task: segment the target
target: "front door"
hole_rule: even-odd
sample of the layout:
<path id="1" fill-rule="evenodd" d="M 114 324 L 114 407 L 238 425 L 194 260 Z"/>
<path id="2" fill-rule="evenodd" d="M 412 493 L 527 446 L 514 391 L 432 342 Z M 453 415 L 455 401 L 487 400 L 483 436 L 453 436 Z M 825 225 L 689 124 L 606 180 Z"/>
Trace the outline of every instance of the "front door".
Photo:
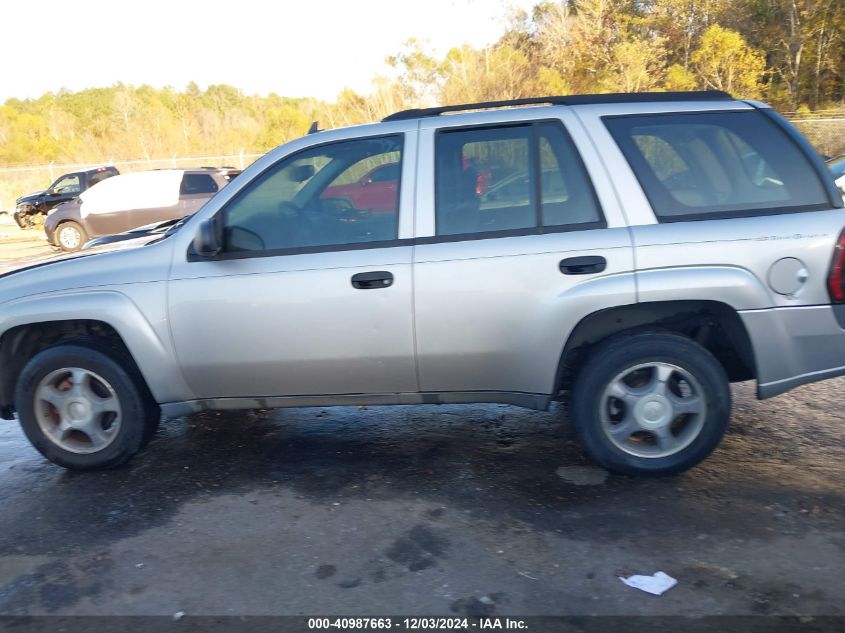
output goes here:
<path id="1" fill-rule="evenodd" d="M 215 260 L 175 261 L 169 288 L 169 313 L 173 339 L 183 371 L 197 398 L 392 394 L 417 391 L 412 322 L 412 246 L 399 240 L 399 220 L 410 198 L 397 192 L 392 209 L 381 214 L 357 207 L 348 200 L 322 196 L 327 188 L 353 181 L 379 164 L 403 160 L 404 134 L 322 144 L 284 158 L 256 178 L 218 213 L 224 227 L 225 249 Z M 413 165 L 404 165 L 403 189 L 413 190 Z"/>

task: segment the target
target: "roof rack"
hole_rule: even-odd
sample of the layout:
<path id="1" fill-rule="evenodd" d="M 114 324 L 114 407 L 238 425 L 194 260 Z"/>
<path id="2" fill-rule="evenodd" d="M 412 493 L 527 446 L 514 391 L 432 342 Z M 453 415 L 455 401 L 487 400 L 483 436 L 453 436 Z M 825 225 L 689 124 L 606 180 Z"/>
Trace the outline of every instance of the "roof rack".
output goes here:
<path id="1" fill-rule="evenodd" d="M 409 109 L 397 112 L 384 118 L 383 122 L 434 116 L 452 112 L 530 105 L 575 105 L 654 102 L 685 101 L 710 101 L 733 100 L 732 96 L 724 91 L 714 90 L 705 91 L 617 93 L 559 96 L 551 96 L 473 103 L 438 107 Z"/>

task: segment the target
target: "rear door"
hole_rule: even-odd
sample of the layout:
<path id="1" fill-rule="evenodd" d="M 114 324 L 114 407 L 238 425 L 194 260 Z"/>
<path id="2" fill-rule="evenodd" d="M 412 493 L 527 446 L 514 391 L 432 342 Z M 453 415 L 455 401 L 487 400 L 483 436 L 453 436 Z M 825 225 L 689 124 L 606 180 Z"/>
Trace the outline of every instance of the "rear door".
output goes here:
<path id="1" fill-rule="evenodd" d="M 179 188 L 183 172 L 179 170 L 152 170 L 121 175 L 109 178 L 82 194 L 83 203 L 81 212 L 89 237 L 119 233 L 153 222 L 174 217 L 173 212 L 178 211 L 179 199 Z"/>
<path id="2" fill-rule="evenodd" d="M 165 186 L 173 190 L 172 194 L 168 195 L 164 207 L 156 205 L 134 209 L 132 215 L 133 228 L 163 221 L 182 218 L 195 212 L 219 190 L 219 186 L 211 174 L 203 173 L 183 172 L 180 179 L 168 179 Z"/>
<path id="3" fill-rule="evenodd" d="M 82 202 L 80 212 L 84 227 L 89 237 L 107 235 L 125 231 L 133 227 L 131 212 L 137 196 L 138 187 L 136 185 L 139 174 L 129 174 L 107 179 L 82 193 L 80 197 Z"/>
<path id="4" fill-rule="evenodd" d="M 551 119 L 517 120 L 526 110 L 427 119 L 422 121 L 416 246 L 414 260 L 416 337 L 420 386 L 423 392 L 472 392 L 471 398 L 538 403 L 554 392 L 557 366 L 568 333 L 580 319 L 594 310 L 635 301 L 631 242 L 605 173 L 585 134 L 567 108 L 536 110 Z"/>

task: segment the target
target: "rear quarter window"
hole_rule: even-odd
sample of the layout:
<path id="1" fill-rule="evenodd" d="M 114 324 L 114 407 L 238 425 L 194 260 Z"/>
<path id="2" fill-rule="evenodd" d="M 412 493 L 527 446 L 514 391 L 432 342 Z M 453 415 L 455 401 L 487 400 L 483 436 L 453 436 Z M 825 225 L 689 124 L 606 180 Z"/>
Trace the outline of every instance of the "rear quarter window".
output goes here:
<path id="1" fill-rule="evenodd" d="M 110 171 L 99 171 L 101 172 L 96 172 L 90 175 L 88 183 L 89 188 L 102 181 L 115 175 L 115 173 Z"/>
<path id="2" fill-rule="evenodd" d="M 826 191 L 818 175 L 801 150 L 781 128 L 758 111 L 741 111 L 605 117 L 604 122 L 631 166 L 659 220 L 672 221 L 818 210 L 831 206 Z"/>

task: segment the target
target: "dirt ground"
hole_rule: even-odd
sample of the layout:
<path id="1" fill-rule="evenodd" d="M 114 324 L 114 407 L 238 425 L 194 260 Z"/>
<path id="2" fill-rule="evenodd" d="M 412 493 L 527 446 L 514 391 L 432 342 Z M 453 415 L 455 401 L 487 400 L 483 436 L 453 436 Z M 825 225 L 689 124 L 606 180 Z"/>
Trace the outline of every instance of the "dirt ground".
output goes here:
<path id="1" fill-rule="evenodd" d="M 496 405 L 294 409 L 272 412 L 206 413 L 164 423 L 156 439 L 126 467 L 104 473 L 69 473 L 46 462 L 31 448 L 14 422 L 0 424 L 0 614 L 13 615 L 310 615 L 454 615 L 845 616 L 845 441 L 843 437 L 845 378 L 803 387 L 769 401 L 756 402 L 751 383 L 734 386 L 735 418 L 723 445 L 702 465 L 676 478 L 646 479 L 606 475 L 582 453 L 561 408 L 543 413 Z M 659 598 L 625 586 L 618 577 L 661 570 L 678 579 L 678 585 Z"/>
<path id="2" fill-rule="evenodd" d="M 14 268 L 28 261 L 59 254 L 60 250 L 52 248 L 47 242 L 42 228 L 26 230 L 21 230 L 9 214 L 0 214 L 0 273 Z"/>

